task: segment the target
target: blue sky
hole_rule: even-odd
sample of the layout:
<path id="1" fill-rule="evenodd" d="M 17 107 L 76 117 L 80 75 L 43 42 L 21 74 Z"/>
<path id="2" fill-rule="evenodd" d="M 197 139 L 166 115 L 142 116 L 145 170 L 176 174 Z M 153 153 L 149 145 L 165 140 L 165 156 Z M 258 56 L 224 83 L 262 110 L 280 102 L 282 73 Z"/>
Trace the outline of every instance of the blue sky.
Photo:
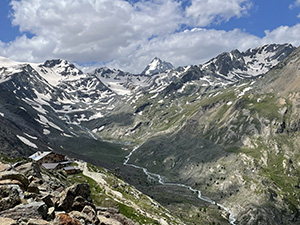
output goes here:
<path id="1" fill-rule="evenodd" d="M 95 67 L 105 66 L 118 68 L 132 72 L 139 72 L 156 56 L 172 63 L 176 66 L 195 64 L 201 64 L 224 51 L 230 51 L 237 48 L 242 51 L 254 47 L 269 43 L 291 43 L 296 46 L 300 45 L 300 0 L 279 0 L 275 1 L 267 0 L 112 0 L 82 0 L 78 1 L 64 0 L 0 0 L 0 55 L 19 61 L 38 62 L 53 58 L 63 58 L 77 63 L 83 67 L 87 65 Z"/>
<path id="2" fill-rule="evenodd" d="M 228 30 L 236 28 L 245 29 L 245 31 L 258 36 L 262 38 L 265 34 L 264 30 L 273 30 L 281 26 L 293 26 L 300 22 L 300 19 L 297 17 L 299 13 L 299 8 L 295 8 L 292 10 L 288 7 L 294 2 L 287 0 L 254 0 L 253 3 L 253 7 L 249 10 L 248 14 L 243 17 L 239 18 L 233 18 L 226 23 L 217 26 L 214 28 L 220 29 L 224 29 Z"/>

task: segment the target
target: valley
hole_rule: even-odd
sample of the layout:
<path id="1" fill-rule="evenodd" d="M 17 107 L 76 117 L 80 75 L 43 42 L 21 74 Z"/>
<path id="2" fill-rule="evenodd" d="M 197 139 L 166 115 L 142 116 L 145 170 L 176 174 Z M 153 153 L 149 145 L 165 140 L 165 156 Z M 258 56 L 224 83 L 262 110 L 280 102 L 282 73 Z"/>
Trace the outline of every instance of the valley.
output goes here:
<path id="1" fill-rule="evenodd" d="M 227 53 L 223 53 L 204 64 L 175 68 L 171 64 L 155 58 L 140 74 L 132 74 L 114 69 L 100 68 L 88 73 L 84 73 L 66 60 L 48 60 L 42 64 L 34 64 L 14 62 L 8 59 L 0 58 L 0 119 L 0 150 L 2 154 L 12 157 L 27 156 L 38 150 L 42 151 L 53 150 L 113 171 L 139 190 L 158 201 L 185 224 L 299 224 L 300 175 L 299 108 L 299 87 L 300 50 L 288 44 L 279 45 L 271 44 L 241 52 L 237 50 Z"/>

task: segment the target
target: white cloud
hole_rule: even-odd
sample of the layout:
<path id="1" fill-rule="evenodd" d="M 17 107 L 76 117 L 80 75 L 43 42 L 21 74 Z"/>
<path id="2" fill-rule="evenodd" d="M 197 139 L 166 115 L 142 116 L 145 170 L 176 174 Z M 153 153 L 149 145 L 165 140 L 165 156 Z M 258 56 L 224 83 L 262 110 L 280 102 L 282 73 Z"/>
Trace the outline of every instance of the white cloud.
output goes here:
<path id="1" fill-rule="evenodd" d="M 136 50 L 139 46 L 153 36 L 165 35 L 173 32 L 179 28 L 183 16 L 178 2 L 173 0 L 157 1 L 145 1 L 132 5 L 125 1 L 121 0 L 76 0 L 72 1 L 66 0 L 54 0 L 50 1 L 38 0 L 27 0 L 19 1 L 13 0 L 11 3 L 14 11 L 13 18 L 13 24 L 19 27 L 20 31 L 34 33 L 34 38 L 28 38 L 24 35 L 0 50 L 1 54 L 17 59 L 32 61 L 44 60 L 52 57 L 65 58 L 79 62 L 98 61 L 108 61 L 124 55 Z"/>
<path id="2" fill-rule="evenodd" d="M 116 60 L 110 63 L 110 66 L 114 67 L 118 67 L 118 65 L 126 65 L 125 70 L 130 70 L 133 64 L 140 69 L 136 72 L 141 72 L 142 70 L 149 61 L 156 56 L 165 60 L 169 61 L 176 66 L 181 66 L 193 64 L 200 64 L 205 62 L 224 51 L 230 51 L 238 46 L 240 49 L 245 50 L 251 47 L 255 47 L 261 43 L 260 38 L 248 34 L 238 29 L 233 30 L 228 32 L 220 30 L 208 29 L 195 29 L 191 30 L 188 30 L 163 37 L 159 37 L 152 39 L 152 40 L 141 45 L 139 51 L 134 52 L 133 54 L 124 61 L 120 61 Z"/>
<path id="3" fill-rule="evenodd" d="M 192 24 L 199 26 L 206 26 L 212 23 L 219 23 L 223 21 L 227 21 L 233 17 L 240 17 L 246 14 L 251 7 L 252 6 L 251 1 L 247 0 L 232 0 L 228 1 L 220 0 L 193 0 L 191 5 L 186 9 L 186 13 L 188 17 L 192 20 Z"/>
<path id="4" fill-rule="evenodd" d="M 298 24 L 296 25 L 291 27 L 287 26 L 281 26 L 271 31 L 265 31 L 265 37 L 263 38 L 263 42 L 266 43 L 291 43 L 296 46 L 299 46 L 300 44 L 300 38 L 299 40 L 300 32 L 300 24 Z"/>
<path id="5" fill-rule="evenodd" d="M 272 31 L 266 31 L 265 38 L 259 38 L 238 29 L 227 31 L 204 28 L 214 23 L 226 21 L 233 17 L 240 17 L 247 14 L 247 10 L 251 7 L 250 0 L 191 0 L 191 4 L 183 9 L 180 0 L 155 0 L 132 3 L 122 0 L 53 0 L 49 1 L 39 0 L 12 0 L 13 14 L 13 24 L 19 27 L 20 31 L 32 33 L 34 37 L 21 36 L 9 43 L 0 42 L 0 55 L 21 61 L 41 62 L 47 59 L 56 58 L 62 58 L 82 64 L 92 62 L 98 62 L 102 67 L 104 62 L 109 66 L 119 68 L 133 72 L 141 72 L 153 57 L 157 56 L 172 63 L 176 66 L 202 63 L 223 51 L 229 51 L 235 48 L 243 50 L 269 42 L 291 42 L 295 44 L 299 43 L 300 30 L 299 26 L 289 27 L 281 27 Z M 182 24 L 189 27 L 202 26 L 202 30 L 198 28 L 184 31 L 179 30 Z"/>

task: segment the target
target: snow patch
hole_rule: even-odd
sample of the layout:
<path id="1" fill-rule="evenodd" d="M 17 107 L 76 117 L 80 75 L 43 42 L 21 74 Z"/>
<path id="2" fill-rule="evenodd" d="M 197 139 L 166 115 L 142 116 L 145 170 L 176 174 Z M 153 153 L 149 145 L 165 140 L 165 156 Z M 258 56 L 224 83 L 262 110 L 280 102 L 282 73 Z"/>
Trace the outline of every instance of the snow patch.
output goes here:
<path id="1" fill-rule="evenodd" d="M 45 135 L 49 135 L 51 132 L 47 129 L 43 129 L 43 134 Z"/>
<path id="2" fill-rule="evenodd" d="M 24 137 L 22 136 L 16 135 L 18 138 L 20 140 L 25 144 L 29 146 L 34 148 L 38 148 L 36 144 L 33 143 Z"/>
<path id="3" fill-rule="evenodd" d="M 100 112 L 95 113 L 93 116 L 92 116 L 88 119 L 91 120 L 92 120 L 104 117 L 102 113 Z"/>
<path id="4" fill-rule="evenodd" d="M 252 89 L 252 87 L 248 87 L 244 89 L 237 97 L 243 97 L 241 96 L 245 95 L 246 92 Z"/>
<path id="5" fill-rule="evenodd" d="M 23 134 L 30 138 L 35 140 L 39 139 L 37 137 L 29 135 L 30 134 L 25 133 Z"/>
<path id="6" fill-rule="evenodd" d="M 64 131 L 58 126 L 52 122 L 48 120 L 45 116 L 38 114 L 38 115 L 40 119 L 40 120 L 35 119 L 37 120 L 37 121 L 43 125 L 48 126 L 46 127 L 50 126 L 62 132 Z"/>

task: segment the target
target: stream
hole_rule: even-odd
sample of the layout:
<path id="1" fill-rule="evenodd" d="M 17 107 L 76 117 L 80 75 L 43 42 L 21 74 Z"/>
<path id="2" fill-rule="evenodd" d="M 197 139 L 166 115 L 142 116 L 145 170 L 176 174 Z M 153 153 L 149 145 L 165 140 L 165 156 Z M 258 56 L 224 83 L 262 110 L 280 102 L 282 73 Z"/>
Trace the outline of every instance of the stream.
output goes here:
<path id="1" fill-rule="evenodd" d="M 158 174 L 152 173 L 150 172 L 145 168 L 132 164 L 128 163 L 132 154 L 140 147 L 138 146 L 137 146 L 126 156 L 123 165 L 132 167 L 143 170 L 144 174 L 148 177 L 146 178 L 156 181 L 160 184 L 162 185 L 175 186 L 182 187 L 188 189 L 194 193 L 197 194 L 198 199 L 205 201 L 211 204 L 217 205 L 218 206 L 229 214 L 228 222 L 229 220 L 230 224 L 235 225 L 235 223 L 236 219 L 232 216 L 232 214 L 229 209 L 222 205 L 218 203 L 207 197 L 201 195 L 201 191 L 195 189 L 190 186 L 184 184 L 174 183 L 164 182 L 163 177 Z"/>

